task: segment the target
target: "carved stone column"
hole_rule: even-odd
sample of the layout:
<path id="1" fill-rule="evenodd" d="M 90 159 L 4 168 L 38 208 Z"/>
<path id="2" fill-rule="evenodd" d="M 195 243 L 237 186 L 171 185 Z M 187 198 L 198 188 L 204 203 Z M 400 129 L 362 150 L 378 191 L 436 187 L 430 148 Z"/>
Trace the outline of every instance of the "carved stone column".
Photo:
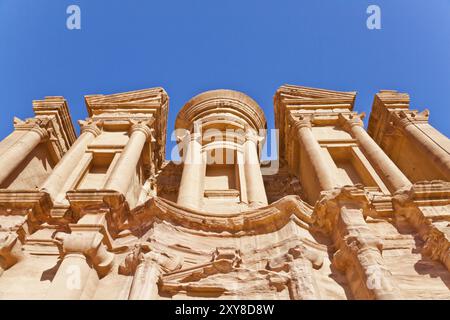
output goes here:
<path id="1" fill-rule="evenodd" d="M 401 113 L 398 123 L 402 128 L 408 138 L 420 149 L 429 157 L 438 170 L 443 174 L 447 181 L 450 181 L 450 150 L 446 150 L 436 143 L 431 137 L 421 130 L 418 126 L 419 123 L 428 124 L 428 112 L 427 110 L 422 113 L 412 114 Z"/>
<path id="2" fill-rule="evenodd" d="M 110 270 L 114 261 L 114 254 L 108 252 L 104 244 L 102 243 L 103 235 L 95 231 L 79 231 L 69 234 L 58 234 L 57 239 L 63 259 L 53 280 L 46 299 L 69 300 L 92 298 L 98 279 L 106 275 Z"/>
<path id="3" fill-rule="evenodd" d="M 248 201 L 251 206 L 266 206 L 268 203 L 261 171 L 257 148 L 259 136 L 251 129 L 247 129 L 245 136 L 244 149 L 244 164 L 245 176 L 247 191 L 247 197 Z"/>
<path id="4" fill-rule="evenodd" d="M 44 122 L 38 119 L 31 119 L 25 122 L 20 121 L 16 119 L 15 124 L 15 129 L 18 131 L 26 131 L 10 148 L 0 155 L 0 163 L 2 164 L 2 168 L 0 171 L 0 185 L 39 144 L 49 138 L 49 134 L 45 128 Z"/>
<path id="5" fill-rule="evenodd" d="M 200 209 L 202 203 L 204 188 L 205 165 L 202 153 L 201 132 L 196 131 L 196 132 L 187 135 L 186 139 L 187 140 L 187 145 L 184 149 L 185 153 L 182 176 L 178 196 L 177 203 L 182 206 L 194 209 Z"/>
<path id="6" fill-rule="evenodd" d="M 101 132 L 98 126 L 98 123 L 91 121 L 80 121 L 81 129 L 81 134 L 80 136 L 56 166 L 41 188 L 42 191 L 49 193 L 54 200 L 63 187 L 67 179 L 80 162 L 88 146 Z"/>
<path id="7" fill-rule="evenodd" d="M 172 271 L 181 268 L 181 260 L 160 252 L 152 251 L 148 245 L 144 244 L 142 245 L 137 245 L 131 253 L 127 257 L 125 261 L 119 268 L 119 272 L 123 274 L 134 274 L 133 280 L 128 298 L 130 300 L 154 300 L 158 298 L 158 282 L 161 275 L 165 272 Z"/>
<path id="8" fill-rule="evenodd" d="M 341 209 L 338 221 L 342 239 L 338 240 L 340 244 L 339 249 L 335 254 L 333 261 L 338 269 L 346 274 L 354 293 L 356 293 L 361 285 L 367 289 L 367 296 L 356 296 L 356 298 L 364 298 L 381 300 L 392 299 L 400 299 L 399 292 L 394 286 L 390 271 L 385 267 L 381 253 L 382 247 L 382 242 L 372 235 L 364 220 L 361 208 L 345 205 Z"/>
<path id="9" fill-rule="evenodd" d="M 321 148 L 319 144 L 313 134 L 311 130 L 311 119 L 308 117 L 301 117 L 297 120 L 292 117 L 290 119 L 291 126 L 297 131 L 297 137 L 302 148 L 310 162 L 315 174 L 317 178 L 321 189 L 324 191 L 333 189 L 334 185 L 332 177 L 332 173 L 323 156 Z"/>
<path id="10" fill-rule="evenodd" d="M 131 136 L 118 161 L 106 183 L 105 189 L 114 190 L 126 195 L 134 174 L 135 174 L 137 165 L 141 156 L 145 143 L 153 136 L 148 122 L 141 122 L 139 123 L 134 123 L 131 128 Z"/>
<path id="11" fill-rule="evenodd" d="M 382 241 L 371 232 L 365 221 L 363 212 L 368 209 L 369 203 L 363 190 L 352 187 L 342 187 L 344 188 L 322 198 L 316 207 L 314 213 L 314 218 L 317 225 L 331 236 L 337 249 L 334 255 L 333 262 L 337 269 L 345 274 L 355 299 L 375 299 L 379 300 L 392 299 L 401 299 L 400 292 L 395 283 L 389 270 L 385 265 L 382 255 Z"/>
<path id="12" fill-rule="evenodd" d="M 361 146 L 365 154 L 373 166 L 378 169 L 385 181 L 390 191 L 394 193 L 394 192 L 411 187 L 411 183 L 408 179 L 370 136 L 363 127 L 363 123 L 360 118 L 361 117 L 355 116 L 345 117 L 340 115 L 342 120 L 344 123 L 344 128 L 351 133 Z"/>

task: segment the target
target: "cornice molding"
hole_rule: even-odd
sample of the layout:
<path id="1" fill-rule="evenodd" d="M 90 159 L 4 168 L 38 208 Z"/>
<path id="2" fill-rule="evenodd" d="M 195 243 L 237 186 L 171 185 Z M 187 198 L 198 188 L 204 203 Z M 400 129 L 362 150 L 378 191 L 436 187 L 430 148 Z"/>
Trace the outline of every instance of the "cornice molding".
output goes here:
<path id="1" fill-rule="evenodd" d="M 94 120 L 101 120 L 105 121 L 105 126 L 117 122 L 133 120 L 138 121 L 142 121 L 154 119 L 153 127 L 156 134 L 153 138 L 155 143 L 154 147 L 152 150 L 155 156 L 155 167 L 158 168 L 164 163 L 165 159 L 167 127 L 167 120 L 169 104 L 169 98 L 165 90 L 160 87 L 146 89 L 107 95 L 98 94 L 85 96 L 85 101 L 89 116 Z"/>
<path id="2" fill-rule="evenodd" d="M 159 197 L 155 197 L 149 200 L 144 204 L 132 210 L 130 214 L 130 223 L 129 228 L 133 230 L 134 228 L 141 229 L 144 220 L 150 221 L 155 219 L 169 222 L 193 231 L 200 232 L 216 232 L 222 234 L 222 236 L 236 236 L 267 233 L 278 230 L 287 224 L 292 219 L 304 228 L 308 228 L 308 224 L 311 222 L 310 217 L 312 213 L 312 208 L 298 197 L 299 196 L 287 196 L 265 207 L 251 210 L 241 213 L 217 214 L 207 213 L 182 207 L 172 202 Z"/>
<path id="3" fill-rule="evenodd" d="M 64 97 L 60 96 L 47 96 L 42 100 L 33 100 L 33 108 L 36 118 L 50 119 L 54 120 L 54 134 L 57 135 L 62 145 L 62 149 L 67 151 L 76 140 L 77 137 L 70 114 L 68 103 Z"/>

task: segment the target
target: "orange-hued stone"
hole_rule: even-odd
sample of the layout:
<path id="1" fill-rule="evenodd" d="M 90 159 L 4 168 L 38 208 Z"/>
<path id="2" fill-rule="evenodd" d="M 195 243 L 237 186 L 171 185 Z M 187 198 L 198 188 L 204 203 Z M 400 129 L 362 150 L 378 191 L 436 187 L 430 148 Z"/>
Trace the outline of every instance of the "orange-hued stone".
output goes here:
<path id="1" fill-rule="evenodd" d="M 212 90 L 197 95 L 186 103 L 176 118 L 174 134 L 166 132 L 169 98 L 164 89 L 157 88 L 107 95 L 85 96 L 88 118 L 79 122 L 82 132 L 76 136 L 66 101 L 62 96 L 33 101 L 34 117 L 26 120 L 14 119 L 14 130 L 0 145 L 0 299 L 275 299 L 450 299 L 450 140 L 428 124 L 429 111 L 410 110 L 408 94 L 383 89 L 375 97 L 367 132 L 362 125 L 363 114 L 353 111 L 356 93 L 283 85 L 276 92 L 274 98 L 275 123 L 279 138 L 277 159 L 261 164 L 263 145 L 268 134 L 264 112 L 253 99 L 243 93 L 231 90 Z M 167 152 L 177 156 L 171 161 L 166 159 L 166 136 L 177 137 L 177 149 Z"/>

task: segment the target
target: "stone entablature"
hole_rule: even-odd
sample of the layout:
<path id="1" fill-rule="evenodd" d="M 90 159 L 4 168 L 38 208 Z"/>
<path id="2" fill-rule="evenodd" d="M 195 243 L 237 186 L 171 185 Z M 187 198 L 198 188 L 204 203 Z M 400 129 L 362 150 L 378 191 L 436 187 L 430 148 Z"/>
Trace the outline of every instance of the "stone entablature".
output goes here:
<path id="1" fill-rule="evenodd" d="M 32 103 L 36 117 L 25 120 L 15 119 L 15 131 L 0 144 L 0 160 L 2 165 L 0 197 L 0 299 L 129 299 L 133 300 L 185 298 L 270 299 L 450 299 L 450 183 L 446 175 L 448 140 L 429 125 L 427 112 L 409 111 L 409 96 L 392 91 L 382 91 L 376 96 L 367 133 L 362 122 L 364 115 L 353 111 L 356 93 L 284 85 L 277 90 L 274 100 L 276 126 L 280 136 L 278 170 L 264 171 L 260 159 L 267 127 L 264 113 L 254 100 L 242 93 L 230 90 L 213 90 L 198 95 L 187 102 L 178 115 L 176 125 L 181 163 L 165 160 L 168 96 L 161 87 L 116 94 L 86 96 L 88 118 L 79 122 L 82 134 L 76 137 L 64 97 L 49 97 Z M 415 172 L 418 163 L 435 169 Z M 401 155 L 416 150 L 417 154 Z"/>

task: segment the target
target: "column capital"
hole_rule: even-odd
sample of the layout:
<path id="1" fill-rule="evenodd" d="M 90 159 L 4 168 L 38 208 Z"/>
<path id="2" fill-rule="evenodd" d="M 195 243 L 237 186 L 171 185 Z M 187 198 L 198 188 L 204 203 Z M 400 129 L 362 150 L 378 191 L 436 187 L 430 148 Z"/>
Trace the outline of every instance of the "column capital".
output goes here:
<path id="1" fill-rule="evenodd" d="M 112 253 L 108 252 L 103 240 L 103 235 L 96 231 L 77 231 L 69 234 L 67 233 L 58 233 L 55 237 L 55 241 L 60 251 L 62 257 L 73 254 L 78 255 L 83 255 L 87 258 L 89 258 L 100 277 L 105 276 L 110 270 L 113 264 L 115 255 Z"/>
<path id="2" fill-rule="evenodd" d="M 394 116 L 396 120 L 396 124 L 401 128 L 405 128 L 410 125 L 414 124 L 423 123 L 428 123 L 429 115 L 429 110 L 425 109 L 424 111 L 420 112 L 416 110 L 410 111 L 404 111 L 404 110 L 394 113 Z"/>
<path id="3" fill-rule="evenodd" d="M 246 128 L 245 133 L 245 141 L 250 141 L 256 144 L 262 140 L 263 138 L 259 136 L 255 130 L 251 128 Z"/>
<path id="4" fill-rule="evenodd" d="M 132 134 L 135 132 L 141 132 L 145 134 L 146 138 L 146 140 L 154 140 L 153 136 L 153 132 L 154 130 L 149 126 L 152 124 L 153 120 L 139 121 L 132 120 L 130 121 L 131 123 L 130 134 Z"/>
<path id="5" fill-rule="evenodd" d="M 357 114 L 346 114 L 340 113 L 338 116 L 340 124 L 341 124 L 344 130 L 349 131 L 355 126 L 359 127 L 363 127 L 364 125 L 363 120 L 365 116 L 365 113 Z"/>
<path id="6" fill-rule="evenodd" d="M 336 217 L 340 214 L 341 207 L 356 209 L 360 209 L 364 212 L 370 210 L 371 203 L 365 190 L 362 185 L 357 185 L 353 186 L 345 186 L 340 188 L 336 188 L 322 192 L 320 197 L 315 206 L 313 214 L 313 218 L 314 224 L 329 234 L 332 234 L 333 230 L 335 230 Z"/>
<path id="7" fill-rule="evenodd" d="M 193 140 L 195 140 L 199 143 L 202 144 L 202 133 L 200 132 L 195 132 L 197 131 L 192 132 L 186 129 L 185 128 L 182 135 L 176 135 L 177 143 L 188 143 Z"/>
<path id="8" fill-rule="evenodd" d="M 103 122 L 101 121 L 96 121 L 92 119 L 91 119 L 84 120 L 80 120 L 78 121 L 81 128 L 81 133 L 89 132 L 93 134 L 96 137 L 100 135 L 102 131 L 101 128 L 103 124 Z"/>
<path id="9" fill-rule="evenodd" d="M 50 130 L 48 127 L 50 120 L 48 119 L 35 118 L 31 118 L 27 119 L 24 121 L 16 117 L 14 119 L 14 126 L 15 130 L 20 131 L 26 131 L 33 132 L 37 133 L 40 137 L 42 141 L 47 140 L 50 136 Z"/>
<path id="10" fill-rule="evenodd" d="M 292 129 L 299 130 L 303 128 L 311 128 L 312 124 L 312 117 L 309 115 L 300 115 L 297 117 L 292 114 L 290 114 L 289 117 L 289 124 Z"/>

